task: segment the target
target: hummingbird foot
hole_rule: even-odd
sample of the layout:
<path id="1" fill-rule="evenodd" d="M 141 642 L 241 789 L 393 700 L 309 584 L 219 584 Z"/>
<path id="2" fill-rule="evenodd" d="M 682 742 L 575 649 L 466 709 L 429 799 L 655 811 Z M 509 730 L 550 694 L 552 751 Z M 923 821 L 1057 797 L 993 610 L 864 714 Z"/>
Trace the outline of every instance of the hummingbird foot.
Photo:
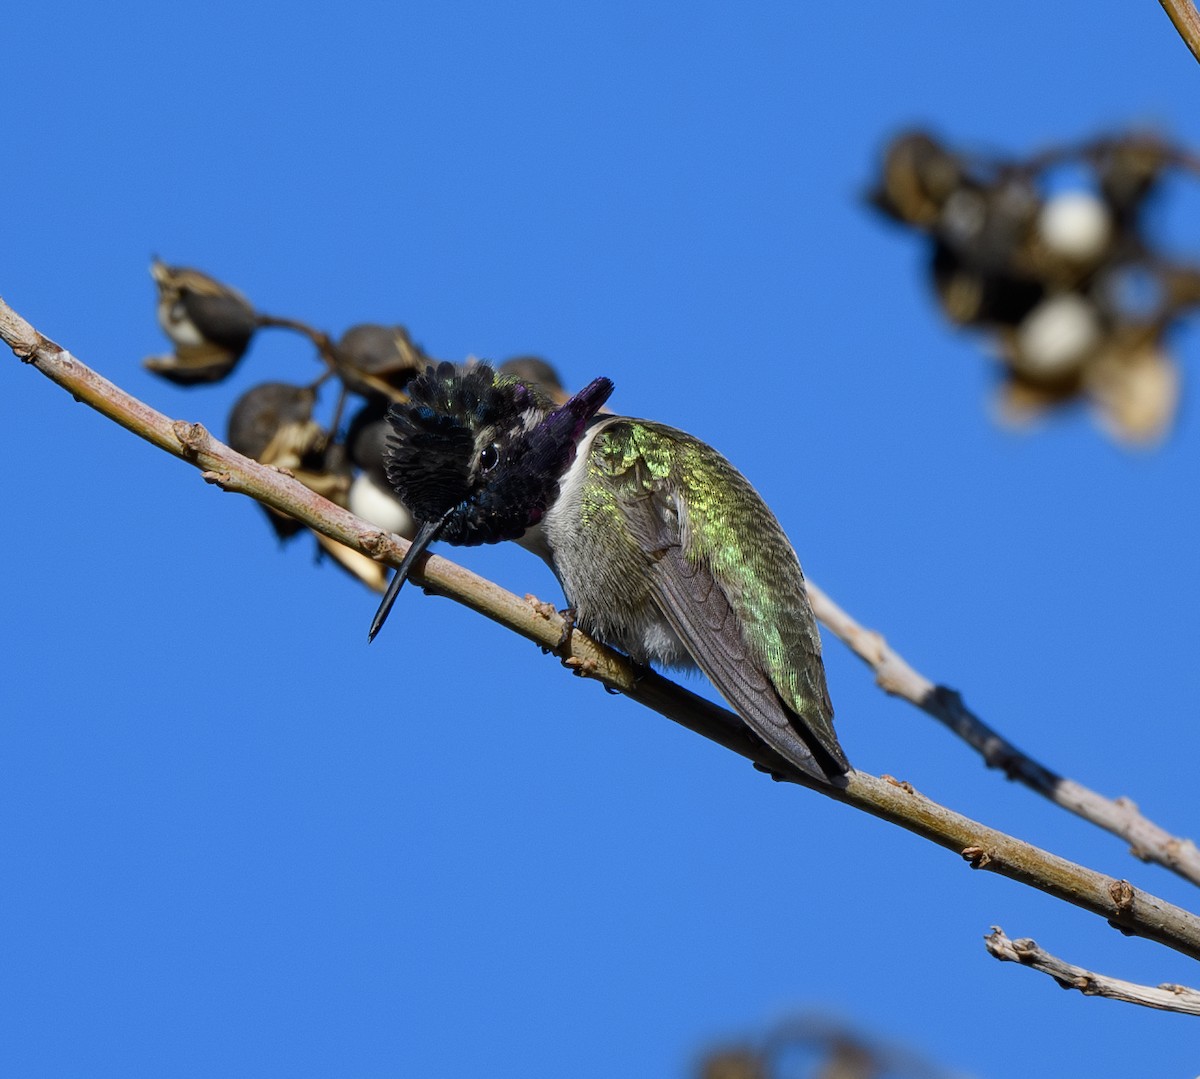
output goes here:
<path id="1" fill-rule="evenodd" d="M 598 666 L 596 661 L 591 658 L 581 658 L 570 656 L 563 659 L 563 665 L 569 669 L 578 677 L 594 677 Z"/>
<path id="2" fill-rule="evenodd" d="M 757 771 L 766 774 L 775 782 L 782 782 L 786 781 L 788 777 L 777 770 L 759 762 L 752 762 L 753 768 Z"/>
<path id="3" fill-rule="evenodd" d="M 563 625 L 559 640 L 553 650 L 560 655 L 569 655 L 571 640 L 576 624 L 577 612 L 575 608 L 569 607 L 558 612 L 563 621 Z"/>

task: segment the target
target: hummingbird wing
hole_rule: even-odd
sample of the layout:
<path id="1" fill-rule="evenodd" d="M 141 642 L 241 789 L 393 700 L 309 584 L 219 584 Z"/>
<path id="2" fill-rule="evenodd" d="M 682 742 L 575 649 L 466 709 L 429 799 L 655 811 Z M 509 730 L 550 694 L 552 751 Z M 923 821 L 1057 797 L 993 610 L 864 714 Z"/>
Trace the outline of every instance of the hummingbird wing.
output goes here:
<path id="1" fill-rule="evenodd" d="M 638 421 L 634 441 L 643 443 L 638 453 L 623 455 L 622 515 L 630 536 L 644 556 L 652 601 L 708 678 L 758 736 L 802 771 L 823 780 L 845 773 L 850 767 L 834 733 L 819 636 L 797 557 L 773 515 L 752 486 L 719 454 L 682 432 Z"/>

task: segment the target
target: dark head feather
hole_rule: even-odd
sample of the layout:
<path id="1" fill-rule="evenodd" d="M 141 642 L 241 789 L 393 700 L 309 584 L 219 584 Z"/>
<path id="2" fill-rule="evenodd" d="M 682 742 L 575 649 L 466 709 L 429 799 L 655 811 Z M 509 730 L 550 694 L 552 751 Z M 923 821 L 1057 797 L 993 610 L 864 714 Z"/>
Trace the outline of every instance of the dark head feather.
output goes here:
<path id="1" fill-rule="evenodd" d="M 473 545 L 517 538 L 540 519 L 557 493 L 559 480 L 574 459 L 576 444 L 594 415 L 612 391 L 611 381 L 599 379 L 557 409 L 528 384 L 482 365 L 464 369 L 443 363 L 429 368 L 408 386 L 409 402 L 393 405 L 387 416 L 392 428 L 385 462 L 388 481 L 419 521 L 445 521 L 440 537 L 453 544 Z"/>

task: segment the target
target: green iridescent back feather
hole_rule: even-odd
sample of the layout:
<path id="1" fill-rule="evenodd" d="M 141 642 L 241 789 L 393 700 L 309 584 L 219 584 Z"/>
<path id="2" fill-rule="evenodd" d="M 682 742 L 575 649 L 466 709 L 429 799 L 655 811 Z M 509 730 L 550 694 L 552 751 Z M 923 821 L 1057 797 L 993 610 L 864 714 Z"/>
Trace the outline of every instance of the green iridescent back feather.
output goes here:
<path id="1" fill-rule="evenodd" d="M 835 761 L 845 762 L 832 725 L 832 710 L 822 665 L 820 639 L 798 559 L 779 523 L 749 482 L 723 456 L 684 432 L 650 421 L 620 420 L 606 424 L 591 446 L 591 463 L 618 498 L 631 504 L 649 495 L 681 507 L 679 526 L 684 558 L 692 565 L 704 565 L 720 585 L 741 622 L 741 634 L 750 659 L 768 676 L 785 707 L 800 717 Z M 607 526 L 622 527 L 622 517 L 600 500 L 589 506 L 584 502 L 583 513 L 605 516 Z"/>

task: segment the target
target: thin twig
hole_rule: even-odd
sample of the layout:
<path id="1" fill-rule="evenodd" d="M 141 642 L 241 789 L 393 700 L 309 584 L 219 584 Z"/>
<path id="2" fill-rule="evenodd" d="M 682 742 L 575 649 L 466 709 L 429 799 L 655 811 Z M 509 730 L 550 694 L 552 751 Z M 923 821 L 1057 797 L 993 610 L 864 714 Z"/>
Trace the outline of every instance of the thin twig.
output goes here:
<path id="1" fill-rule="evenodd" d="M 1191 0 L 1160 0 L 1160 4 L 1166 12 L 1181 37 L 1195 58 L 1200 62 L 1200 16 Z"/>
<path id="2" fill-rule="evenodd" d="M 336 343 L 327 333 L 297 319 L 260 313 L 256 317 L 258 327 L 281 329 L 301 334 L 312 343 L 331 374 L 339 370 L 341 357 Z M 354 373 L 357 379 L 385 397 L 395 401 L 405 400 L 405 394 L 368 371 L 356 369 Z"/>
<path id="3" fill-rule="evenodd" d="M 284 329 L 298 333 L 307 338 L 316 348 L 322 359 L 332 369 L 337 365 L 336 345 L 328 334 L 300 320 L 261 313 L 256 316 L 256 323 L 261 327 Z"/>
<path id="4" fill-rule="evenodd" d="M 1152 1008 L 1200 1016 L 1200 991 L 1176 984 L 1165 983 L 1152 987 L 1104 976 L 1066 962 L 1045 951 L 1029 938 L 1010 940 L 1000 927 L 993 926 L 991 933 L 985 936 L 985 944 L 990 954 L 1002 961 L 1013 961 L 1052 976 L 1063 989 L 1077 990 L 1085 995 L 1105 997 Z"/>
<path id="5" fill-rule="evenodd" d="M 878 686 L 888 693 L 905 699 L 938 720 L 979 753 L 989 767 L 1002 769 L 1006 775 L 1065 809 L 1131 843 L 1131 854 L 1144 861 L 1157 863 L 1200 885 L 1200 849 L 1189 839 L 1176 837 L 1142 815 L 1134 802 L 1124 797 L 1109 799 L 1075 781 L 1058 775 L 1031 758 L 973 714 L 956 691 L 934 683 L 911 667 L 878 633 L 862 626 L 810 581 L 808 589 L 814 612 L 823 623 L 874 670 Z"/>
<path id="6" fill-rule="evenodd" d="M 780 778 L 796 782 L 900 826 L 961 855 L 973 868 L 990 870 L 1100 915 L 1121 932 L 1153 940 L 1200 960 L 1200 917 L 1118 880 L 1076 864 L 965 817 L 922 796 L 906 783 L 855 771 L 829 786 L 799 775 L 750 733 L 736 716 L 657 675 L 639 670 L 626 658 L 576 632 L 571 634 L 564 663 L 741 755 Z M 201 469 L 206 481 L 245 494 L 358 551 L 395 567 L 408 549 L 407 542 L 384 533 L 319 496 L 293 478 L 246 458 L 211 437 L 202 425 L 170 420 L 98 375 L 34 329 L 0 300 L 0 337 L 21 358 L 80 400 L 157 446 Z M 517 597 L 441 557 L 429 556 L 419 561 L 411 577 L 427 590 L 452 598 L 548 649 L 557 649 L 562 635 L 562 621 L 549 605 Z"/>

